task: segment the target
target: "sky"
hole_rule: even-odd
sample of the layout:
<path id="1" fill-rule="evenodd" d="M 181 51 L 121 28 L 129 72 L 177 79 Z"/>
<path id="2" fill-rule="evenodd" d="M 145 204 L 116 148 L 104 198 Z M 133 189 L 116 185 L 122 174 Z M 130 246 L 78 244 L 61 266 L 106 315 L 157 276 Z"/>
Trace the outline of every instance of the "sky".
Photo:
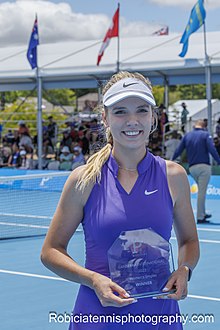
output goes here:
<path id="1" fill-rule="evenodd" d="M 29 40 L 36 12 L 38 16 L 38 20 L 40 40 L 40 44 L 58 42 L 62 41 L 85 40 L 102 40 L 111 23 L 112 17 L 117 8 L 118 1 L 114 0 L 28 0 L 10 0 L 6 1 L 0 0 L 0 47 L 9 47 L 27 44 Z M 127 37 L 148 36 L 165 25 L 168 25 L 170 33 L 177 33 L 182 34 L 185 28 L 189 18 L 191 9 L 195 4 L 197 0 L 120 0 L 120 37 Z M 206 21 L 206 27 L 207 31 L 216 31 L 220 30 L 220 0 L 205 0 L 205 6 L 207 14 Z"/>

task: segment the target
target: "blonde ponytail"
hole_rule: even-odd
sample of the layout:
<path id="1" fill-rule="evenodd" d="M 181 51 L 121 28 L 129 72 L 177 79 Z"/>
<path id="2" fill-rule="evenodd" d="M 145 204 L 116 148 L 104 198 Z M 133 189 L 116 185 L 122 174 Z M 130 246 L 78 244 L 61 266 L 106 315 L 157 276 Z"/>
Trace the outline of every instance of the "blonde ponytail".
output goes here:
<path id="1" fill-rule="evenodd" d="M 90 183 L 96 183 L 96 182 L 100 183 L 101 179 L 101 171 L 102 167 L 109 157 L 112 149 L 113 139 L 109 128 L 107 128 L 106 133 L 107 143 L 101 150 L 94 154 L 88 159 L 85 170 L 83 172 L 80 176 L 76 185 L 76 188 L 83 192 L 86 186 Z"/>

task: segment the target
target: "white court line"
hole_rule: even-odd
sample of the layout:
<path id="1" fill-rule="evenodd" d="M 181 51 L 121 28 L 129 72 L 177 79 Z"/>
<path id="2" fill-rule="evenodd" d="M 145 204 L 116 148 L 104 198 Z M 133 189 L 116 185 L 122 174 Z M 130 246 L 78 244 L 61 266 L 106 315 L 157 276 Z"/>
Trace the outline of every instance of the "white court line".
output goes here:
<path id="1" fill-rule="evenodd" d="M 53 280 L 64 281 L 69 282 L 69 281 L 63 278 L 50 276 L 36 274 L 30 273 L 20 272 L 12 271 L 1 269 L 0 268 L 0 273 L 3 273 L 15 275 L 20 275 L 22 276 L 33 277 L 47 279 Z"/>
<path id="2" fill-rule="evenodd" d="M 220 244 L 220 240 L 211 240 L 203 239 L 199 239 L 199 242 L 204 243 L 205 243 Z M 171 237 L 172 240 L 176 240 L 176 237 Z"/>
<path id="3" fill-rule="evenodd" d="M 198 232 L 199 231 L 203 231 L 216 232 L 220 232 L 220 229 L 205 228 L 201 228 L 197 227 Z"/>
<path id="4" fill-rule="evenodd" d="M 22 227 L 33 228 L 48 229 L 49 229 L 49 226 L 36 225 L 26 224 L 18 223 L 4 222 L 0 222 L 0 225 L 9 226 Z"/>
<path id="5" fill-rule="evenodd" d="M 186 296 L 194 299 L 195 299 L 211 300 L 212 301 L 220 301 L 220 298 L 216 298 L 204 296 L 190 295 Z"/>
<path id="6" fill-rule="evenodd" d="M 10 274 L 15 275 L 19 275 L 23 276 L 39 278 L 53 280 L 62 281 L 71 282 L 67 280 L 59 277 L 55 277 L 43 275 L 35 274 L 31 273 L 19 272 L 6 270 L 0 269 L 0 273 Z M 198 299 L 208 300 L 215 301 L 220 301 L 220 298 L 212 297 L 202 296 L 192 295 L 188 295 L 189 298 Z"/>
<path id="7" fill-rule="evenodd" d="M 32 218 L 36 219 L 34 218 L 41 219 L 47 219 L 51 220 L 53 218 L 49 216 L 42 216 L 34 215 L 24 214 L 8 213 L 2 213 L 1 211 L 0 216 L 19 217 L 28 218 Z"/>

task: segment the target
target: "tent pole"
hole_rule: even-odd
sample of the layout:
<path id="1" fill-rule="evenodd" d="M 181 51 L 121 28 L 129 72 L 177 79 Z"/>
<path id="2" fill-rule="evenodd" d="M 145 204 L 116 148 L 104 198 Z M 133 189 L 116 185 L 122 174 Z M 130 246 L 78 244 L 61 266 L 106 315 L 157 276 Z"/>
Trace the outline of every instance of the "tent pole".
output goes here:
<path id="1" fill-rule="evenodd" d="M 39 74 L 39 69 L 37 68 L 37 108 L 38 108 L 37 115 L 37 135 L 38 153 L 38 169 L 42 169 L 42 129 L 42 79 Z"/>
<path id="2" fill-rule="evenodd" d="M 204 20 L 203 27 L 204 41 L 205 59 L 205 70 L 206 88 L 206 93 L 207 103 L 208 109 L 207 107 L 208 113 L 208 130 L 211 135 L 212 135 L 212 102 L 211 104 L 212 98 L 212 93 L 211 74 L 211 70 L 210 59 L 207 53 L 206 31 L 205 21 Z"/>

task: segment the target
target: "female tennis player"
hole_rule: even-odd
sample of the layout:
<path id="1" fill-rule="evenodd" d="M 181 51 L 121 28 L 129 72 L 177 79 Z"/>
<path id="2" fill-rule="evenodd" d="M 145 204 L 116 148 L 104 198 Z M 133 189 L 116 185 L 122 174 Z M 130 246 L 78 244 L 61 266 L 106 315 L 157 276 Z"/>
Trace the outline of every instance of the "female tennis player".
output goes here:
<path id="1" fill-rule="evenodd" d="M 44 265 L 63 278 L 81 284 L 75 305 L 69 329 L 106 329 L 110 330 L 117 329 L 182 329 L 181 320 L 177 301 L 187 296 L 187 283 L 199 257 L 199 246 L 195 223 L 190 201 L 190 190 L 186 174 L 183 168 L 177 164 L 163 159 L 150 153 L 146 147 L 149 136 L 155 123 L 155 102 L 150 82 L 139 73 L 119 72 L 112 77 L 103 89 L 103 119 L 106 129 L 107 143 L 101 150 L 90 157 L 86 165 L 80 166 L 72 172 L 66 183 L 53 219 L 44 243 L 41 256 Z M 175 288 L 175 293 L 168 294 L 161 297 L 138 299 L 131 298 L 125 289 L 110 279 L 109 265 L 107 255 L 109 249 L 122 231 L 151 228 L 166 240 L 170 240 L 172 227 L 174 227 L 178 243 L 178 263 L 177 270 L 172 273 L 164 289 L 164 294 Z M 67 252 L 67 244 L 81 222 L 82 223 L 85 237 L 86 255 L 85 267 L 76 263 Z"/>

